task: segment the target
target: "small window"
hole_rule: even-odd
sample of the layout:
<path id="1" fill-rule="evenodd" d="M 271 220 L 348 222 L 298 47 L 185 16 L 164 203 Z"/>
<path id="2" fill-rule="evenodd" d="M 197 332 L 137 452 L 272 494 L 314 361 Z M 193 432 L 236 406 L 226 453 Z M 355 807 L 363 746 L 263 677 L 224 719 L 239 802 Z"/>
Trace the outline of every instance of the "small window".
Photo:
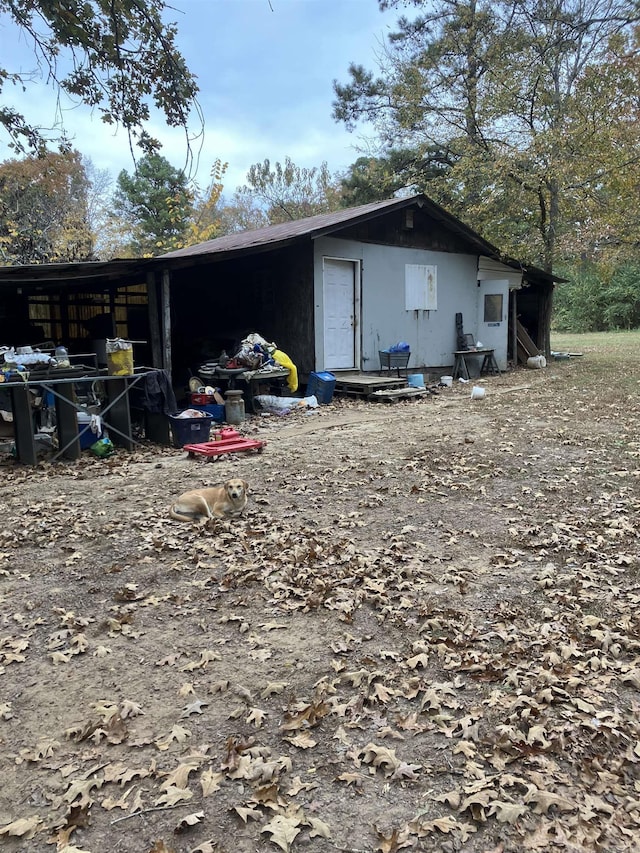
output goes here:
<path id="1" fill-rule="evenodd" d="M 503 301 L 503 294 L 486 294 L 484 298 L 484 323 L 494 323 L 502 321 Z"/>

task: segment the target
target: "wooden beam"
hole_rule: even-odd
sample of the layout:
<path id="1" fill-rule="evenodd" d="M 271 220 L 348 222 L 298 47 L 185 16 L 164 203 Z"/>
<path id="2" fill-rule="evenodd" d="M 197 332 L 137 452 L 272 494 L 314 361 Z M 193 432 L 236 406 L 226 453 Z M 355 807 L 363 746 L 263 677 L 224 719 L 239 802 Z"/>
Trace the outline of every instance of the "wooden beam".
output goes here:
<path id="1" fill-rule="evenodd" d="M 514 367 L 518 365 L 518 351 L 517 328 L 517 289 L 510 290 L 512 307 L 511 330 L 511 355 Z"/>
<path id="2" fill-rule="evenodd" d="M 161 319 L 159 310 L 157 286 L 155 273 L 152 271 L 147 273 L 146 280 L 148 304 L 148 318 L 150 334 L 152 366 L 155 368 L 162 368 L 163 364 L 163 354 L 161 344 Z"/>
<path id="3" fill-rule="evenodd" d="M 169 270 L 165 268 L 162 272 L 161 297 L 163 338 L 162 343 L 163 350 L 162 367 L 171 375 L 172 365 L 171 332 L 170 275 Z"/>

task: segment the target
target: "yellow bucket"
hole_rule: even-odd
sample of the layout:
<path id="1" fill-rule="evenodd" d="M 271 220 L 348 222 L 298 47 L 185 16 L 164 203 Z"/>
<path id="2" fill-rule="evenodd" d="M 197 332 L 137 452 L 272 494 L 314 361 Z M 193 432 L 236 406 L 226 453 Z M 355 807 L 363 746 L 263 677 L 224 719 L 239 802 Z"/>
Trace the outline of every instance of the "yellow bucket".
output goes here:
<path id="1" fill-rule="evenodd" d="M 134 371 L 133 348 L 131 343 L 124 341 L 120 339 L 112 341 L 107 339 L 106 349 L 107 365 L 109 374 L 117 376 L 124 375 L 132 375 Z"/>

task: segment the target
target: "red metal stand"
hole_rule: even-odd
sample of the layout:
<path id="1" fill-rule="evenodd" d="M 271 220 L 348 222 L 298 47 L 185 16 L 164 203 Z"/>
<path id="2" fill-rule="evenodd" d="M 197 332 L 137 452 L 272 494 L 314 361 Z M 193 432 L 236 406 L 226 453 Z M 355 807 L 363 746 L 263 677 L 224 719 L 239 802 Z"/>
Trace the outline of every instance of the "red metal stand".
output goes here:
<path id="1" fill-rule="evenodd" d="M 196 454 L 212 458 L 227 453 L 240 452 L 250 450 L 256 450 L 261 453 L 267 441 L 243 438 L 237 431 L 232 428 L 223 428 L 214 432 L 217 440 L 196 444 L 187 444 L 182 448 L 187 451 L 190 457 Z"/>

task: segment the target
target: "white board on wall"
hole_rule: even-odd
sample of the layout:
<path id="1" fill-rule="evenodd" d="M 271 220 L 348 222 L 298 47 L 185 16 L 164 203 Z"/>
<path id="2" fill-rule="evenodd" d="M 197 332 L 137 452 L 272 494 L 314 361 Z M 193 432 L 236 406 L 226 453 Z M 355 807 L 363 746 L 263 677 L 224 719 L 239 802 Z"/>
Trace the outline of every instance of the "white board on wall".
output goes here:
<path id="1" fill-rule="evenodd" d="M 405 310 L 437 310 L 437 265 L 405 264 Z"/>

